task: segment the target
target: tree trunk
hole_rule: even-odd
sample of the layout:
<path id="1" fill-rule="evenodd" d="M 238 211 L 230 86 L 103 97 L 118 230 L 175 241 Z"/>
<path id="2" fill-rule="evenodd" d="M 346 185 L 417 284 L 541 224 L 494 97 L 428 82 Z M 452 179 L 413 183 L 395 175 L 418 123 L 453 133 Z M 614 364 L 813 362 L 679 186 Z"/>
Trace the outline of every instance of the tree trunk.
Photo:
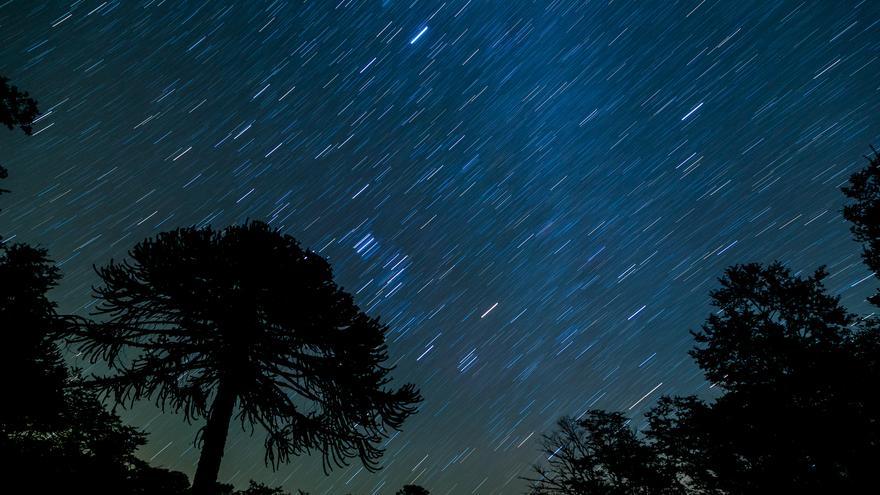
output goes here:
<path id="1" fill-rule="evenodd" d="M 225 447 L 229 426 L 237 397 L 235 392 L 229 387 L 225 380 L 221 380 L 218 386 L 217 394 L 213 402 L 207 423 L 203 433 L 203 443 L 199 461 L 192 485 L 192 494 L 197 495 L 214 495 L 221 462 Z"/>

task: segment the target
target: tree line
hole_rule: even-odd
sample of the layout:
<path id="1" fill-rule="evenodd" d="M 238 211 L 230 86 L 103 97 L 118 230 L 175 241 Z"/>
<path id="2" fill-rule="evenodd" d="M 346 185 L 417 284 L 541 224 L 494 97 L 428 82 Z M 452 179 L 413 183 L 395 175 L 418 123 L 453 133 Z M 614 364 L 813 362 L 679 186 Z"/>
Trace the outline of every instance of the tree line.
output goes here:
<path id="1" fill-rule="evenodd" d="M 371 471 L 379 470 L 386 439 L 416 413 L 422 398 L 415 385 L 393 386 L 383 322 L 362 312 L 350 295 L 335 283 L 329 262 L 265 223 L 255 221 L 220 229 L 187 227 L 164 232 L 135 244 L 124 259 L 96 267 L 95 303 L 89 316 L 62 314 L 47 294 L 62 278 L 45 249 L 25 244 L 0 242 L 0 326 L 7 351 L 0 361 L 0 381 L 8 399 L 0 410 L 0 461 L 14 486 L 28 486 L 37 494 L 67 491 L 101 494 L 283 495 L 284 490 L 252 481 L 244 491 L 217 482 L 229 428 L 237 426 L 252 434 L 256 427 L 264 434 L 265 463 L 276 469 L 298 455 L 320 454 L 326 472 L 356 460 Z M 531 495 L 652 494 L 725 494 L 811 492 L 860 493 L 874 482 L 872 469 L 880 457 L 877 386 L 880 375 L 880 325 L 872 315 L 857 317 L 823 286 L 828 273 L 822 267 L 803 277 L 781 264 L 748 264 L 728 267 L 709 296 L 715 310 L 693 334 L 692 358 L 721 394 L 711 400 L 690 396 L 661 397 L 645 416 L 644 427 L 637 429 L 623 413 L 591 409 L 578 418 L 565 417 L 542 439 L 545 458 L 526 478 Z M 201 452 L 192 483 L 183 473 L 152 466 L 134 454 L 147 441 L 145 432 L 125 424 L 114 410 L 146 400 L 202 426 L 194 440 Z M 880 155 L 875 153 L 842 191 L 850 201 L 842 211 L 863 249 L 862 258 L 871 272 L 880 273 Z M 0 78 L 0 123 L 30 135 L 39 105 L 26 93 Z M 60 347 L 67 346 L 106 373 L 86 373 L 65 364 Z M 397 495 L 427 495 L 425 488 L 406 484 Z M 880 305 L 880 291 L 868 299 Z"/>
<path id="2" fill-rule="evenodd" d="M 709 383 L 720 388 L 721 394 L 711 402 L 694 396 L 662 396 L 646 414 L 644 427 L 636 431 L 632 419 L 619 412 L 591 410 L 576 418 L 564 417 L 542 441 L 547 462 L 534 467 L 534 475 L 527 478 L 531 495 L 558 495 L 629 494 L 652 495 L 786 493 L 872 493 L 876 491 L 876 467 L 880 457 L 880 322 L 873 314 L 857 317 L 841 305 L 839 296 L 831 296 L 823 283 L 829 273 L 822 267 L 803 277 L 778 262 L 767 265 L 752 263 L 730 266 L 719 279 L 719 287 L 708 294 L 715 310 L 692 335 L 696 345 L 689 352 Z M 849 201 L 842 211 L 856 240 L 863 244 L 862 259 L 877 279 L 880 272 L 880 155 L 875 151 L 864 168 L 852 175 L 842 191 Z M 880 290 L 867 299 L 874 306 L 880 305 Z"/>

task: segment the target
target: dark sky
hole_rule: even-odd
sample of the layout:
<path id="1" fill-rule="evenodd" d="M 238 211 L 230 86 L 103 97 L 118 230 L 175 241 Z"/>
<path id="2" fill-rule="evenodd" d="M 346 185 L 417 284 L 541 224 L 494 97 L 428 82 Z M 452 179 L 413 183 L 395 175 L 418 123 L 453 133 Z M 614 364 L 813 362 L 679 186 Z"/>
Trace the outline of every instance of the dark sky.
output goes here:
<path id="1" fill-rule="evenodd" d="M 370 475 L 356 464 L 324 477 L 318 458 L 301 458 L 274 473 L 263 468 L 261 441 L 236 432 L 229 443 L 220 478 L 239 484 L 251 478 L 317 493 L 389 494 L 413 479 L 438 494 L 522 493 L 529 464 L 541 460 L 536 441 L 562 415 L 579 415 L 592 406 L 625 411 L 637 418 L 662 394 L 712 393 L 689 358 L 690 335 L 708 313 L 708 293 L 727 264 L 779 259 L 799 271 L 828 265 L 828 287 L 856 311 L 872 283 L 839 212 L 843 201 L 838 189 L 880 135 L 880 2 L 736 0 L 732 1 L 416 0 L 222 1 L 61 1 L 0 0 L 0 72 L 37 97 L 43 114 L 32 137 L 1 133 L 2 159 L 11 173 L 0 214 L 0 236 L 47 246 L 66 276 L 55 295 L 64 311 L 87 312 L 95 263 L 104 263 L 143 238 L 174 227 L 266 220 L 331 260 L 339 280 L 367 312 L 386 321 L 397 380 L 417 382 L 426 398 L 423 409 L 389 442 L 384 471 Z M 191 472 L 197 457 L 191 427 L 144 405 L 124 417 L 152 434 L 142 455 L 152 463 Z"/>

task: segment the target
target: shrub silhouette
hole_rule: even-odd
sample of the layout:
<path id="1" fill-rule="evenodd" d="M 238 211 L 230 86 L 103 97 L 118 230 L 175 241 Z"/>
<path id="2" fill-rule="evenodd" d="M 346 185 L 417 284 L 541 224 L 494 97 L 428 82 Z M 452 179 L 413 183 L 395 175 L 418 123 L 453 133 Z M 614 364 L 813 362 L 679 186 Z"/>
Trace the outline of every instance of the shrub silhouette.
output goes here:
<path id="1" fill-rule="evenodd" d="M 391 389 L 384 336 L 387 328 L 358 309 L 351 296 L 335 285 L 329 263 L 315 253 L 302 249 L 296 240 L 258 221 L 222 230 L 182 228 L 139 242 L 130 252 L 130 260 L 97 268 L 102 283 L 94 291 L 99 302 L 94 313 L 101 321 L 82 322 L 73 329 L 72 340 L 92 362 L 102 358 L 115 374 L 94 378 L 92 385 L 126 407 L 138 399 L 152 399 L 160 406 L 182 412 L 187 420 L 208 418 L 200 432 L 201 454 L 193 482 L 193 492 L 199 495 L 214 492 L 229 426 L 234 417 L 243 428 L 259 426 L 266 430 L 265 461 L 274 467 L 289 460 L 290 456 L 320 451 L 326 471 L 357 457 L 367 469 L 376 470 L 384 449 L 379 443 L 414 413 L 421 398 L 413 384 Z"/>
<path id="2" fill-rule="evenodd" d="M 290 495 L 289 493 L 278 487 L 271 487 L 262 483 L 256 482 L 254 480 L 250 480 L 247 488 L 243 490 L 234 490 L 233 486 L 219 483 L 217 485 L 217 495 Z"/>
<path id="3" fill-rule="evenodd" d="M 418 485 L 407 484 L 403 486 L 395 495 L 429 495 L 430 493 L 428 490 Z"/>

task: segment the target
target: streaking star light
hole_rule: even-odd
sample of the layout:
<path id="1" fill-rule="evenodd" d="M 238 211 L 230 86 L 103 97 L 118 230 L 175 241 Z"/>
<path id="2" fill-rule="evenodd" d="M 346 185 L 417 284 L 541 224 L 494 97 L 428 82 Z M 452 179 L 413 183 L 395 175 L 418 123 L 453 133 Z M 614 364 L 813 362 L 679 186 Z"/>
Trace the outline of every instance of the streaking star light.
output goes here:
<path id="1" fill-rule="evenodd" d="M 428 30 L 428 26 L 424 26 L 419 32 L 416 36 L 411 39 L 410 43 L 411 45 L 417 42 L 420 37 Z"/>

